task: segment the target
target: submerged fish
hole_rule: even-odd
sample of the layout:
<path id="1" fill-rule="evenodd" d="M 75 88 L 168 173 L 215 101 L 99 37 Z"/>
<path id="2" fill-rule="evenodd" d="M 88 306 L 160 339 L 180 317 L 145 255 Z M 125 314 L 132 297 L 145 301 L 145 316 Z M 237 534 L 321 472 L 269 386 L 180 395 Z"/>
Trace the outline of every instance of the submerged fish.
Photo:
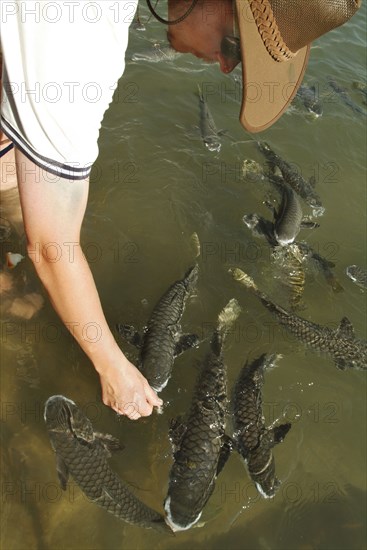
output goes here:
<path id="1" fill-rule="evenodd" d="M 281 270 L 281 282 L 290 293 L 289 300 L 289 304 L 292 311 L 301 307 L 305 307 L 302 301 L 305 285 L 305 278 L 304 259 L 296 242 L 286 247 L 275 247 L 272 255 L 276 264 Z"/>
<path id="2" fill-rule="evenodd" d="M 320 198 L 314 190 L 315 180 L 313 176 L 308 182 L 295 167 L 293 167 L 272 150 L 268 144 L 264 142 L 258 142 L 258 146 L 272 168 L 278 167 L 285 182 L 312 207 L 314 216 L 319 216 L 323 214 L 325 210 L 321 202 Z"/>
<path id="3" fill-rule="evenodd" d="M 200 130 L 203 141 L 209 150 L 219 152 L 221 148 L 221 143 L 218 137 L 225 132 L 222 130 L 218 131 L 216 127 L 215 123 L 211 114 L 207 103 L 202 93 L 200 86 L 198 86 L 199 94 L 200 120 Z"/>
<path id="4" fill-rule="evenodd" d="M 326 353 L 332 358 L 339 369 L 353 368 L 362 369 L 367 369 L 367 342 L 355 338 L 353 326 L 347 317 L 344 317 L 337 329 L 333 329 L 314 323 L 289 312 L 282 307 L 272 302 L 266 294 L 260 291 L 252 279 L 240 269 L 237 268 L 230 271 L 235 279 L 255 294 L 269 311 L 275 315 L 279 323 L 306 345 L 314 350 Z"/>
<path id="5" fill-rule="evenodd" d="M 225 464 L 231 449 L 230 440 L 225 434 L 225 420 L 227 400 L 226 390 L 227 384 L 226 368 L 223 358 L 223 346 L 226 335 L 241 311 L 237 301 L 232 299 L 218 316 L 218 325 L 211 342 L 211 350 L 205 360 L 202 371 L 199 376 L 187 421 L 183 423 L 176 421 L 171 430 L 171 439 L 174 445 L 174 461 L 170 474 L 169 488 L 165 502 L 165 507 L 168 522 L 174 531 L 188 529 L 199 520 L 203 509 L 214 489 L 216 477 Z"/>
<path id="6" fill-rule="evenodd" d="M 171 532 L 162 515 L 147 506 L 134 496 L 115 473 L 110 468 L 107 461 L 110 456 L 110 451 L 121 449 L 119 441 L 110 435 L 106 435 L 94 432 L 92 424 L 74 402 L 61 395 L 49 397 L 45 405 L 44 417 L 52 447 L 56 454 L 57 471 L 61 487 L 66 490 L 69 473 L 89 500 L 126 522 L 167 532 Z"/>
<path id="7" fill-rule="evenodd" d="M 139 367 L 153 389 L 159 393 L 166 385 L 171 375 L 175 358 L 187 349 L 198 345 L 200 339 L 194 334 L 182 334 L 180 321 L 184 311 L 186 300 L 196 285 L 198 274 L 198 265 L 196 264 L 188 270 L 183 279 L 179 280 L 172 284 L 160 299 L 154 308 L 143 335 L 139 334 L 132 325 L 118 324 L 116 327 L 121 336 L 134 345 L 140 350 Z"/>
<path id="8" fill-rule="evenodd" d="M 260 493 L 267 498 L 272 497 L 280 484 L 275 474 L 275 462 L 272 452 L 272 448 L 283 440 L 292 425 L 287 423 L 274 427 L 266 427 L 262 409 L 262 387 L 264 383 L 264 371 L 274 366 L 277 358 L 282 356 L 263 354 L 250 364 L 246 363 L 241 372 L 235 387 L 234 396 L 234 440 L 237 449 L 247 463 L 248 470 Z"/>
<path id="9" fill-rule="evenodd" d="M 295 265 L 292 259 L 292 255 L 299 264 L 311 261 L 315 264 L 317 268 L 323 275 L 334 292 L 342 292 L 343 288 L 336 278 L 332 270 L 335 264 L 314 251 L 312 247 L 304 242 L 296 242 L 292 243 L 291 255 L 288 255 L 287 252 L 283 253 L 283 260 L 287 258 L 291 258 L 291 264 Z M 273 256 L 279 258 L 279 250 L 276 249 L 277 242 L 274 235 L 274 227 L 272 222 L 257 214 L 245 214 L 242 219 L 243 223 L 251 230 L 254 236 L 258 237 L 262 237 L 266 239 L 270 246 L 274 247 Z M 299 277 L 304 278 L 297 267 L 296 272 L 299 272 Z M 288 267 L 286 260 L 283 267 Z M 316 226 L 312 222 L 311 226 Z M 303 226 L 304 222 L 300 225 Z"/>
<path id="10" fill-rule="evenodd" d="M 335 266 L 335 263 L 328 260 L 315 251 L 312 247 L 304 242 L 300 242 L 302 243 L 297 243 L 298 248 L 303 255 L 311 260 L 316 265 L 318 269 L 323 275 L 328 284 L 329 284 L 334 292 L 338 293 L 344 290 L 338 281 L 332 270 Z"/>
<path id="11" fill-rule="evenodd" d="M 310 87 L 305 85 L 301 85 L 296 93 L 296 97 L 300 99 L 307 111 L 317 118 L 321 116 L 323 112 L 323 108 L 318 96 L 316 86 L 314 85 Z"/>
<path id="12" fill-rule="evenodd" d="M 354 282 L 359 286 L 362 288 L 367 288 L 367 270 L 359 266 L 355 265 L 350 265 L 352 266 L 347 267 L 346 272 L 347 276 Z"/>
<path id="13" fill-rule="evenodd" d="M 154 44 L 152 47 L 141 52 L 135 53 L 131 56 L 132 61 L 145 61 L 155 63 L 163 61 L 170 61 L 176 58 L 181 55 L 180 53 L 175 50 L 169 45 L 164 45 Z"/>
<path id="14" fill-rule="evenodd" d="M 327 79 L 328 84 L 333 91 L 341 98 L 342 102 L 350 108 L 354 113 L 358 114 L 365 115 L 365 113 L 350 97 L 346 89 L 341 87 L 332 77 L 328 76 Z"/>

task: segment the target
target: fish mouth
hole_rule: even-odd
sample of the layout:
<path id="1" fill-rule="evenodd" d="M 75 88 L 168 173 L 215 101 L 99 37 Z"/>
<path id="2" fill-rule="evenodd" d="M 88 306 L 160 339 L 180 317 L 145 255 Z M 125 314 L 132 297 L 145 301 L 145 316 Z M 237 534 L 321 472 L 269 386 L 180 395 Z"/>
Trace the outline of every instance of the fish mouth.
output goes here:
<path id="1" fill-rule="evenodd" d="M 72 421 L 73 413 L 77 408 L 76 403 L 62 395 L 53 395 L 46 401 L 44 411 L 44 419 L 49 430 L 60 431 L 68 431 L 73 432 Z"/>
<path id="2" fill-rule="evenodd" d="M 173 518 L 171 510 L 171 498 L 169 495 L 164 502 L 164 507 L 166 514 L 165 518 L 166 522 L 171 528 L 174 532 L 187 530 L 189 529 L 198 522 L 202 514 L 202 512 L 199 513 L 194 520 L 189 523 L 181 524 L 183 523 L 177 523 Z"/>
<path id="3" fill-rule="evenodd" d="M 274 231 L 274 235 L 278 244 L 282 246 L 285 246 L 293 243 L 295 239 L 295 236 L 291 237 L 279 237 L 279 236 L 276 231 Z"/>

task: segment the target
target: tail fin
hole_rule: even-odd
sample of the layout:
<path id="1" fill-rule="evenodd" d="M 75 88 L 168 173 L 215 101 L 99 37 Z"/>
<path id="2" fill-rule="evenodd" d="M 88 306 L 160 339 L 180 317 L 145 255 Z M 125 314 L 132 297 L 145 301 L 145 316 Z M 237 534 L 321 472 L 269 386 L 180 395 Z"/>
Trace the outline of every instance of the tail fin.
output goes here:
<path id="1" fill-rule="evenodd" d="M 230 269 L 229 272 L 233 277 L 234 279 L 253 291 L 258 292 L 258 288 L 252 278 L 245 273 L 240 269 L 238 268 L 233 268 L 235 269 Z"/>
<path id="2" fill-rule="evenodd" d="M 238 303 L 236 299 L 231 299 L 228 303 L 223 309 L 220 313 L 218 317 L 218 324 L 212 340 L 211 345 L 213 352 L 218 356 L 220 355 L 224 339 L 241 312 L 241 308 Z"/>
<path id="3" fill-rule="evenodd" d="M 233 324 L 236 320 L 241 312 L 241 308 L 238 303 L 236 299 L 231 299 L 228 303 L 223 309 L 220 313 L 218 317 L 218 325 L 217 330 L 222 333 L 224 332 L 228 332 Z"/>

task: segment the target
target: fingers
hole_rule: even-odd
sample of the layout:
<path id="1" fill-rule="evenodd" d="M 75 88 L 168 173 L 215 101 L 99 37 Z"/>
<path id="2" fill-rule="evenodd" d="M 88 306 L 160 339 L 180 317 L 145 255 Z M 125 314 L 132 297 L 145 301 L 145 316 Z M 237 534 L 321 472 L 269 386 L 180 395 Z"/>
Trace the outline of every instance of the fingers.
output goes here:
<path id="1" fill-rule="evenodd" d="M 163 400 L 158 397 L 156 393 L 151 387 L 147 381 L 144 385 L 145 393 L 147 401 L 149 402 L 151 406 L 161 407 L 163 404 Z"/>
<path id="2" fill-rule="evenodd" d="M 142 417 L 150 416 L 153 410 L 153 406 L 146 401 L 143 401 L 138 397 L 135 402 L 131 402 L 123 404 L 121 403 L 115 403 L 110 405 L 118 414 L 126 416 L 132 420 L 137 420 Z"/>

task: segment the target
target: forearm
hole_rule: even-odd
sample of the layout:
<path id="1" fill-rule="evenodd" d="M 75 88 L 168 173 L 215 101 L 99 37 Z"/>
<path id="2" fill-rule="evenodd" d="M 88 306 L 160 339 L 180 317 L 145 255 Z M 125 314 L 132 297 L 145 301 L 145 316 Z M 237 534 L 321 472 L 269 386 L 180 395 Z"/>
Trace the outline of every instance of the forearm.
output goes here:
<path id="1" fill-rule="evenodd" d="M 41 242 L 29 246 L 29 254 L 33 261 L 37 272 L 47 291 L 55 309 L 67 327 L 93 363 L 98 372 L 102 373 L 108 359 L 113 359 L 120 351 L 108 326 L 101 305 L 93 277 L 79 243 L 51 243 Z M 51 256 L 52 250 L 57 252 L 57 258 Z"/>
<path id="2" fill-rule="evenodd" d="M 91 360 L 100 376 L 103 402 L 119 413 L 134 419 L 151 414 L 153 406 L 158 406 L 162 403 L 143 376 L 127 359 L 117 345 L 105 319 L 92 275 L 80 245 L 80 229 L 84 214 L 88 195 L 88 180 L 69 181 L 61 178 L 56 178 L 38 168 L 18 150 L 16 154 L 18 183 L 28 246 L 28 252 L 57 312 Z"/>

